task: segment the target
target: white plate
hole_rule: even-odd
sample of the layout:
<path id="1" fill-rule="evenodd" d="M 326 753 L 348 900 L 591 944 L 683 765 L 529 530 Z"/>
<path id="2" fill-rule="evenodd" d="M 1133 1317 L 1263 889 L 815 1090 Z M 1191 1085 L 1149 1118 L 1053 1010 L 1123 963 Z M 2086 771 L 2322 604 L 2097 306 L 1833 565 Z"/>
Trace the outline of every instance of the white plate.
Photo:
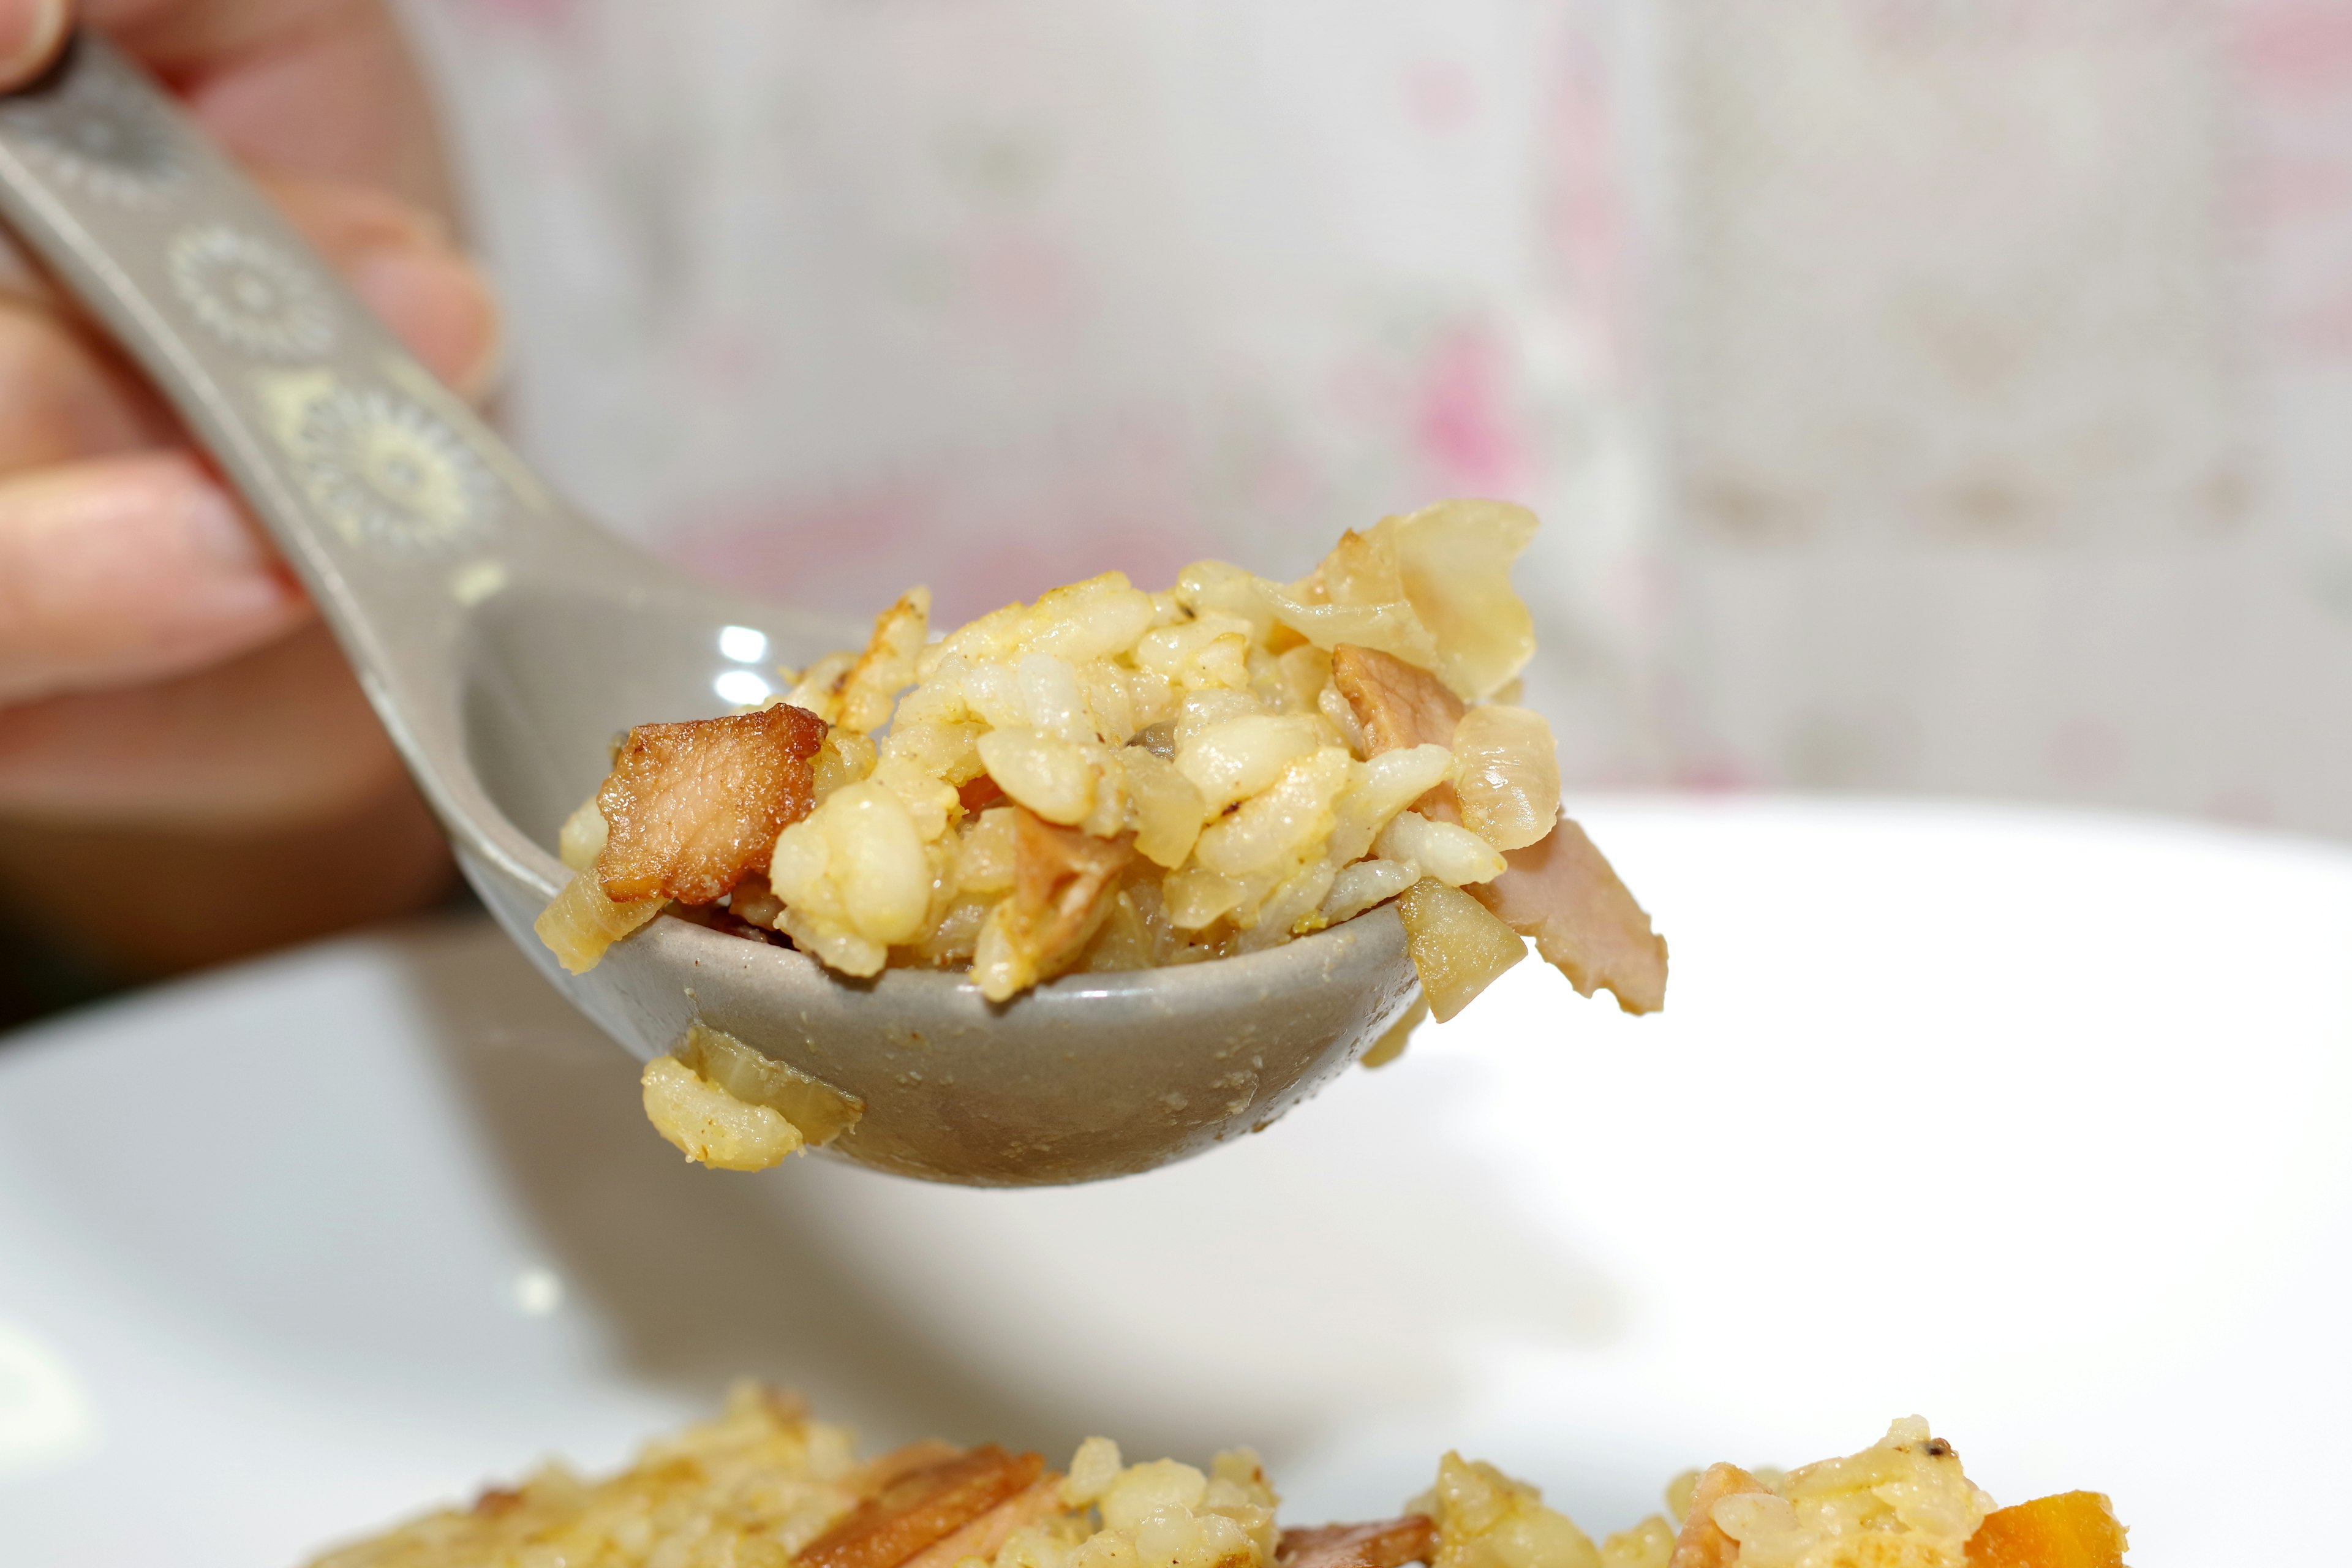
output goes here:
<path id="1" fill-rule="evenodd" d="M 934 1189 L 809 1160 L 753 1178 L 688 1168 L 641 1123 L 632 1064 L 576 1021 L 488 928 L 464 924 L 334 943 L 94 1011 L 0 1045 L 0 1560 L 19 1564 L 273 1564 L 560 1452 L 603 1466 L 750 1371 L 792 1382 L 880 1443 L 926 1432 L 1067 1447 L 1100 1429 L 1139 1454 L 1259 1445 L 1299 1521 L 1392 1510 L 1455 1446 L 1537 1480 L 1595 1534 L 1647 1512 L 1670 1472 L 1716 1458 L 1792 1462 L 1865 1445 L 1897 1414 L 1927 1413 L 2003 1500 L 2079 1486 L 2108 1490 L 2134 1531 L 2138 1567 L 2299 1560 L 2307 1510 L 2352 1469 L 2352 1339 L 2342 1331 L 2352 1239 L 2352 855 L 2308 844 L 2155 824 L 1983 809 L 1614 801 L 1586 818 L 1675 942 L 1673 1007 L 1647 1021 L 1580 1001 L 1534 963 L 1382 1071 L 1354 1074 L 1269 1134 L 1148 1179 L 1046 1194 Z"/>

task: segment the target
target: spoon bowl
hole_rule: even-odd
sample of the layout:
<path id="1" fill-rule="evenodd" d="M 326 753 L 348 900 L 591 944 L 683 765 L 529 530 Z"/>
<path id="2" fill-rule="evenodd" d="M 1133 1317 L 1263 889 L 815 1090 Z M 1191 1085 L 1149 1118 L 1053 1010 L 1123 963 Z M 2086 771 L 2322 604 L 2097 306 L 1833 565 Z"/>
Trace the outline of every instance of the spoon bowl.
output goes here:
<path id="1" fill-rule="evenodd" d="M 767 696 L 776 669 L 865 639 L 856 622 L 769 606 L 709 589 L 625 545 L 570 508 L 382 330 L 259 194 L 145 77 L 100 37 L 79 34 L 44 79 L 0 100 L 0 221 L 147 373 L 268 528 L 319 606 L 486 905 L 558 988 L 641 1060 L 669 1051 L 698 1020 L 863 1103 L 863 1113 L 825 1152 L 906 1176 L 989 1185 L 1065 1184 L 1146 1171 L 1270 1123 L 1360 1056 L 1409 1007 L 1417 989 L 1397 917 L 1387 908 L 1264 952 L 1167 969 L 1065 976 L 1000 1005 L 959 975 L 909 969 L 845 980 L 804 954 L 665 916 L 619 944 L 584 975 L 564 973 L 530 928 L 568 876 L 551 851 L 560 825 L 605 774 L 612 737 L 634 723 L 716 715 Z"/>
<path id="2" fill-rule="evenodd" d="M 459 837 L 460 863 L 493 913 L 554 984 L 641 1058 L 669 1048 L 697 1018 L 865 1102 L 866 1114 L 824 1152 L 906 1175 L 979 1184 L 1065 1184 L 1147 1170 L 1268 1124 L 1346 1067 L 1408 1006 L 1417 991 L 1394 912 L 1384 908 L 1328 931 L 1256 954 L 1170 969 L 1067 976 L 997 1005 L 959 974 L 893 968 L 868 981 L 845 979 L 804 954 L 666 917 L 614 947 L 586 975 L 566 973 L 530 928 L 566 873 L 541 851 L 545 881 L 527 884 L 469 854 Z M 611 737 L 645 716 L 722 712 L 761 658 L 793 666 L 863 638 L 863 626 L 745 603 L 722 604 L 694 585 L 674 595 L 643 587 L 625 602 L 518 587 L 484 602 L 471 617 L 461 663 L 467 761 L 487 800 L 532 842 L 545 845 L 605 773 Z"/>

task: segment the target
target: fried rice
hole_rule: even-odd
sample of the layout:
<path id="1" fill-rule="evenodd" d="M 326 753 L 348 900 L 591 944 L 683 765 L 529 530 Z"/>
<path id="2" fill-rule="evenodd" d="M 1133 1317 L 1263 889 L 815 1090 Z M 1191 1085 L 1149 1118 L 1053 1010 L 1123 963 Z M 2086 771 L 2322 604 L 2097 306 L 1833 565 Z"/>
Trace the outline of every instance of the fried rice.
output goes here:
<path id="1" fill-rule="evenodd" d="M 1188 963 L 1258 951 L 1395 903 L 1433 1014 L 1448 1018 L 1535 945 L 1586 996 L 1604 987 L 1633 1013 L 1663 1004 L 1666 947 L 1599 850 L 1559 810 L 1560 781 L 1548 722 L 1515 701 L 1535 635 L 1508 574 L 1537 526 L 1523 508 L 1456 500 L 1350 532 L 1307 579 L 1283 585 L 1220 562 L 1196 563 L 1158 594 L 1111 572 L 990 614 L 932 641 L 928 592 L 917 587 L 879 617 L 868 645 L 786 673 L 790 689 L 764 708 L 713 720 L 640 725 L 618 749 L 612 774 L 564 827 L 560 848 L 575 877 L 540 920 L 541 938 L 576 973 L 665 910 L 807 952 L 843 975 L 870 976 L 891 965 L 961 970 L 993 1002 L 1060 974 Z"/>
<path id="2" fill-rule="evenodd" d="M 1444 1454 L 1431 1487 L 1390 1520 L 1284 1529 L 1278 1498 L 1255 1455 L 1244 1447 L 1217 1454 L 1204 1468 L 1169 1458 L 1129 1464 L 1110 1438 L 1088 1437 L 1058 1473 L 1040 1455 L 925 1441 L 861 1462 L 845 1428 L 815 1420 L 791 1395 L 745 1384 L 718 1419 L 648 1445 L 627 1470 L 596 1480 L 558 1465 L 316 1559 L 313 1568 L 1400 1568 L 1413 1563 L 1435 1568 L 2121 1568 L 2126 1536 L 2103 1495 L 2075 1491 L 2002 1510 L 1967 1478 L 1957 1452 L 1916 1416 L 1898 1420 L 1870 1447 L 1785 1472 L 1721 1464 L 1679 1476 L 1665 1489 L 1664 1510 L 1596 1540 L 1530 1487 L 1486 1463 Z"/>

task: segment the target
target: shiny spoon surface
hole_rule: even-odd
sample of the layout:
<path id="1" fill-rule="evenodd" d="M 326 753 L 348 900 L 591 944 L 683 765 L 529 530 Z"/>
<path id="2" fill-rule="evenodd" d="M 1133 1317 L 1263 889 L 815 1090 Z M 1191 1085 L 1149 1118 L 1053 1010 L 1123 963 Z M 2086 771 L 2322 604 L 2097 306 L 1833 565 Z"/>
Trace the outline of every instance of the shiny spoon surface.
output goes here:
<path id="1" fill-rule="evenodd" d="M 1408 1007 L 1417 989 L 1396 915 L 1387 908 L 1265 952 L 1171 969 L 1068 976 L 996 1005 L 959 975 L 906 969 L 845 981 L 805 955 L 665 916 L 618 945 L 586 975 L 566 974 L 530 928 L 568 876 L 551 852 L 561 821 L 604 776 L 612 736 L 634 723 L 709 715 L 761 698 L 773 668 L 865 641 L 861 624 L 716 593 L 625 545 L 562 501 L 456 397 L 395 344 L 263 196 L 134 65 L 85 32 L 44 80 L 0 100 L 0 221 L 142 368 L 244 497 L 309 589 L 487 906 L 555 985 L 640 1059 L 669 1050 L 698 1019 L 863 1102 L 863 1116 L 826 1151 L 884 1170 L 932 1180 L 996 1185 L 1066 1184 L 1148 1170 L 1269 1124 L 1353 1062 Z"/>

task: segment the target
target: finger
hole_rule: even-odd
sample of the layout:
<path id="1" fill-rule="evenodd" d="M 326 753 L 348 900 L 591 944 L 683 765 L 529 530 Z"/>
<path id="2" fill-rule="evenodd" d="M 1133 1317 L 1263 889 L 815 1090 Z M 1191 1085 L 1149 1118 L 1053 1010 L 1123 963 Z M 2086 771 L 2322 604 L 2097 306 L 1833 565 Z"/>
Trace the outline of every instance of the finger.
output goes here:
<path id="1" fill-rule="evenodd" d="M 137 375 L 103 346 L 71 330 L 53 313 L 19 304 L 0 302 L 0 476 L 13 475 L 32 468 L 157 447 L 171 439 L 175 427 L 167 412 Z"/>
<path id="2" fill-rule="evenodd" d="M 363 186 L 291 176 L 270 176 L 259 182 L 287 217 L 378 319 L 434 373 L 459 392 L 470 395 L 486 382 L 499 360 L 502 329 L 495 294 L 483 272 L 452 242 L 446 226 L 435 214 Z M 90 336 L 100 330 L 37 273 L 0 263 L 0 305 L 47 314 L 67 332 Z"/>
<path id="3" fill-rule="evenodd" d="M 246 58 L 308 34 L 339 29 L 384 14 L 375 0 L 86 0 L 78 7 L 84 21 L 105 32 L 167 75 L 179 76 Z"/>
<path id="4" fill-rule="evenodd" d="M 0 711 L 0 817 L 68 824 L 137 823 L 155 831 L 226 832 L 330 820 L 380 793 L 399 772 L 396 757 L 330 635 L 314 621 L 287 637 L 203 673 L 124 689 L 71 695 Z"/>
<path id="5" fill-rule="evenodd" d="M 155 679 L 205 668 L 280 637 L 308 615 L 307 604 L 217 479 L 185 453 L 159 452 L 70 464 L 0 481 L 0 703 L 21 702 L 50 694 Z"/>
<path id="6" fill-rule="evenodd" d="M 80 8 L 86 20 L 164 75 L 200 121 L 232 151 L 260 166 L 382 186 L 446 216 L 454 210 L 430 98 L 391 9 L 374 0 L 89 0 Z"/>
<path id="7" fill-rule="evenodd" d="M 272 192 L 330 263 L 347 276 L 362 302 L 429 368 L 466 396 L 478 394 L 494 374 L 499 353 L 499 314 L 483 275 L 447 244 L 437 220 L 389 198 L 347 186 L 276 181 Z M 0 299 L 0 476 L 37 467 L 155 447 L 184 439 L 160 399 L 89 324 L 63 307 Z"/>
<path id="8" fill-rule="evenodd" d="M 259 181 L 288 217 L 380 320 L 429 368 L 463 395 L 476 395 L 498 365 L 502 325 L 494 293 L 482 271 L 452 242 L 446 225 L 435 214 L 362 185 L 277 174 Z M 69 331 L 87 333 L 96 329 L 4 235 L 0 233 L 0 307 L 46 314 Z"/>
<path id="9" fill-rule="evenodd" d="M 12 89 L 35 77 L 47 66 L 66 35 L 71 18 L 67 0 L 0 0 L 0 90 Z"/>
<path id="10" fill-rule="evenodd" d="M 280 176 L 264 182 L 288 216 L 394 334 L 429 369 L 464 396 L 478 395 L 495 374 L 501 348 L 502 324 L 494 292 L 486 277 L 452 242 L 439 219 L 408 203 L 352 184 Z"/>
<path id="11" fill-rule="evenodd" d="M 215 477 L 187 456 L 159 454 L 75 462 L 0 481 L 0 704 L 147 680 L 199 668 L 280 635 L 304 614 L 302 600 Z M 341 187 L 300 184 L 281 189 L 290 215 L 330 258 L 349 269 L 354 288 L 427 366 L 462 390 L 480 387 L 496 361 L 498 314 L 479 274 L 439 240 L 437 224 L 387 198 Z M 0 468 L 126 449 L 157 438 L 162 420 L 139 385 L 53 316 L 0 312 Z"/>

